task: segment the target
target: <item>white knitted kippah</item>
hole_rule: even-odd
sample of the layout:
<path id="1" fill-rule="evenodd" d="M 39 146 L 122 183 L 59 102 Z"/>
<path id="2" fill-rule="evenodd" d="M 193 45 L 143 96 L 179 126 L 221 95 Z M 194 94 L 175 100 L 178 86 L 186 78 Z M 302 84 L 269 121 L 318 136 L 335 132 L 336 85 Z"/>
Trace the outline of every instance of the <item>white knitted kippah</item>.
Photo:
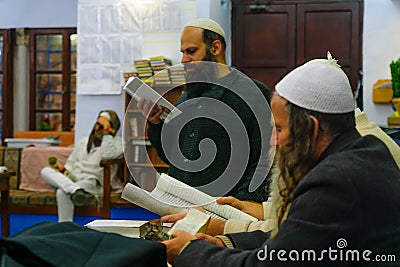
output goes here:
<path id="1" fill-rule="evenodd" d="M 276 84 L 275 89 L 280 96 L 292 103 L 303 108 L 323 113 L 336 114 L 351 112 L 355 110 L 355 103 L 352 91 L 348 78 L 335 59 L 334 59 L 328 51 L 328 59 L 314 59 L 295 69 L 285 76 L 281 81 Z"/>
<path id="2" fill-rule="evenodd" d="M 111 121 L 111 117 L 109 113 L 105 111 L 102 111 L 99 115 L 99 117 L 104 117 L 108 119 L 108 121 Z"/>
<path id="3" fill-rule="evenodd" d="M 185 27 L 189 27 L 187 26 L 194 27 L 209 30 L 220 35 L 225 39 L 226 39 L 224 30 L 222 28 L 217 22 L 208 18 L 199 18 L 185 25 Z"/>

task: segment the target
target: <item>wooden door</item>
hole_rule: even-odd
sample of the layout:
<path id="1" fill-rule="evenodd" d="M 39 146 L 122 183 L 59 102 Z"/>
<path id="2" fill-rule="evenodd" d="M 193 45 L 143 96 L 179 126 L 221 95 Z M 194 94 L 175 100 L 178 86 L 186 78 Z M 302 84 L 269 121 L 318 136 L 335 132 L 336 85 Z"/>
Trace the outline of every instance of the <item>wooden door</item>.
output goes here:
<path id="1" fill-rule="evenodd" d="M 246 74 L 263 82 L 272 89 L 281 78 L 294 68 L 313 58 L 324 58 L 328 50 L 332 53 L 349 77 L 353 91 L 357 90 L 360 70 L 362 65 L 362 43 L 363 7 L 363 0 L 329 2 L 308 0 L 298 1 L 290 0 L 274 1 L 271 5 L 266 1 L 254 1 L 234 0 L 232 10 L 232 64 Z"/>
<path id="2" fill-rule="evenodd" d="M 233 65 L 250 77 L 257 79 L 266 84 L 269 88 L 273 89 L 275 84 L 289 71 L 295 67 L 295 54 L 296 8 L 295 4 L 284 4 L 259 5 L 241 4 L 239 3 L 233 6 L 232 26 L 233 32 L 232 39 Z"/>
<path id="3" fill-rule="evenodd" d="M 300 65 L 313 58 L 320 58 L 325 56 L 329 50 L 335 58 L 339 60 L 339 64 L 347 74 L 351 82 L 352 89 L 355 91 L 357 87 L 361 65 L 361 39 L 360 2 L 349 2 L 347 3 L 304 4 L 297 4 L 297 56 L 296 65 Z"/>

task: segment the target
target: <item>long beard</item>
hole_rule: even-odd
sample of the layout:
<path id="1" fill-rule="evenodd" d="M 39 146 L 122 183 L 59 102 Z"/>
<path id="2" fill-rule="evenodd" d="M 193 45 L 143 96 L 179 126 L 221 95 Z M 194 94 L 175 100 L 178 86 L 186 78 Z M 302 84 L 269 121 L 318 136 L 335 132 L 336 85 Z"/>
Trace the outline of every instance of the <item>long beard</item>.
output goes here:
<path id="1" fill-rule="evenodd" d="M 310 139 L 305 142 L 296 141 L 295 137 L 292 142 L 296 144 L 281 146 L 277 151 L 277 163 L 283 177 L 287 184 L 293 183 L 297 184 L 315 165 L 317 161 L 315 157 L 315 148 L 312 144 Z"/>
<path id="2" fill-rule="evenodd" d="M 277 202 L 278 207 L 276 207 L 277 223 L 278 229 L 286 217 L 293 199 L 293 194 L 298 184 L 311 169 L 316 165 L 317 161 L 315 157 L 315 148 L 312 144 L 311 140 L 306 140 L 306 142 L 295 142 L 296 138 L 293 138 L 290 145 L 281 146 L 277 151 L 276 158 L 277 164 L 279 168 L 279 175 L 275 177 L 276 181 L 274 190 L 279 190 L 279 192 L 275 192 L 275 195 L 279 195 L 279 199 Z"/>
<path id="3" fill-rule="evenodd" d="M 97 130 L 97 132 L 94 128 L 93 131 L 93 144 L 96 148 L 97 147 L 101 146 L 101 144 L 103 137 L 102 130 Z M 95 129 L 95 126 L 94 127 Z"/>

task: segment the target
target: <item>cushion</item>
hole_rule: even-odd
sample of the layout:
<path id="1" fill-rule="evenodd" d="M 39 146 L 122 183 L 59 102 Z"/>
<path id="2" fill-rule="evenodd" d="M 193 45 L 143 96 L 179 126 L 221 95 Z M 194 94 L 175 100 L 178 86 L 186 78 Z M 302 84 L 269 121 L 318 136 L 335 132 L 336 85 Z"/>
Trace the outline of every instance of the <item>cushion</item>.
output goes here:
<path id="1" fill-rule="evenodd" d="M 21 182 L 19 188 L 25 190 L 41 192 L 52 192 L 55 190 L 43 180 L 40 173 L 41 169 L 46 166 L 49 166 L 48 161 L 48 156 L 56 156 L 58 159 L 60 164 L 64 165 L 68 157 L 71 153 L 73 151 L 73 147 L 65 147 L 51 146 L 47 147 L 35 146 L 28 146 L 23 149 L 21 159 Z"/>

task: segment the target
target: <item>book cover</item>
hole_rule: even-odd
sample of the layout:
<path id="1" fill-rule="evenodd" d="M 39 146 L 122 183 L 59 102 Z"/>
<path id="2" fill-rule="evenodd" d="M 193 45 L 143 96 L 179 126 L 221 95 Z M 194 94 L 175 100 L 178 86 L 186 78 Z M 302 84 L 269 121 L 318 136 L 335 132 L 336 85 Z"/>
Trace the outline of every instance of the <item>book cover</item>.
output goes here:
<path id="1" fill-rule="evenodd" d="M 129 121 L 130 126 L 131 130 L 131 137 L 133 138 L 137 138 L 138 136 L 138 122 L 136 117 L 132 117 L 134 118 L 130 118 Z"/>
<path id="2" fill-rule="evenodd" d="M 123 88 L 124 91 L 128 93 L 131 97 L 137 101 L 139 101 L 143 98 L 153 103 L 157 104 L 158 108 L 162 109 L 163 113 L 161 114 L 160 119 L 164 120 L 165 123 L 167 123 L 171 120 L 177 116 L 179 116 L 182 112 L 152 88 L 145 83 L 144 83 L 139 79 L 135 77 L 130 77 L 127 82 Z"/>

